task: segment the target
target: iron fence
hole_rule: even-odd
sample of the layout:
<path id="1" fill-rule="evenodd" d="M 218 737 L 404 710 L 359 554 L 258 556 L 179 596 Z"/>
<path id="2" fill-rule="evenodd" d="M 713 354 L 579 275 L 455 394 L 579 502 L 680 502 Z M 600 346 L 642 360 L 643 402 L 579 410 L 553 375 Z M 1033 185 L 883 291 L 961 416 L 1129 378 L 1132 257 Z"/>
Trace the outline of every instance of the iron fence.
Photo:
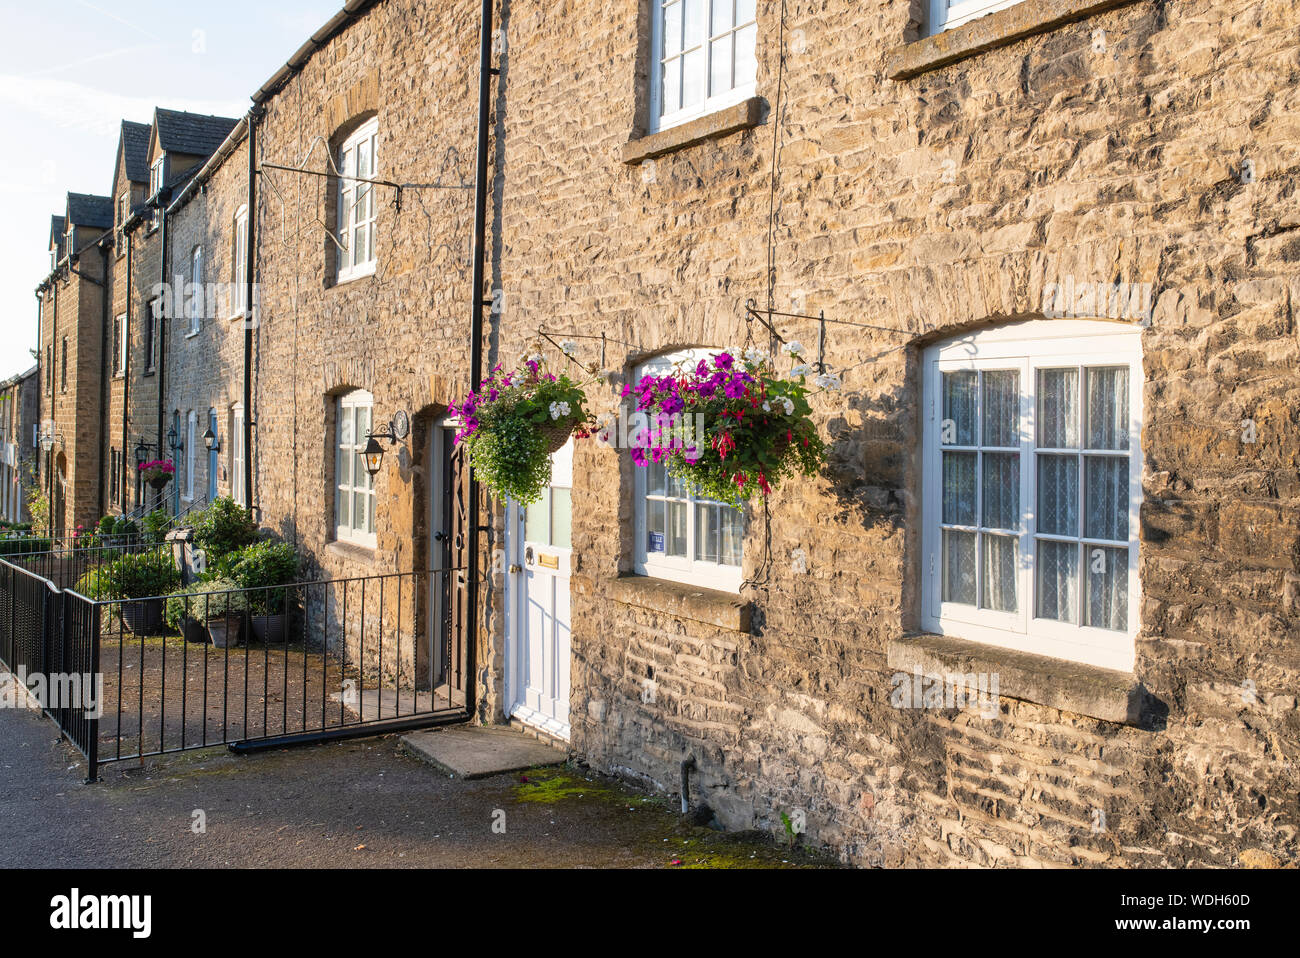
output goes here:
<path id="1" fill-rule="evenodd" d="M 463 721 L 466 717 L 467 645 L 451 631 L 441 598 L 463 569 L 442 569 L 227 591 L 194 591 L 171 597 L 96 601 L 71 591 L 66 593 L 74 620 L 98 622 L 97 666 L 103 673 L 102 717 L 98 729 L 98 762 L 110 762 L 220 745 L 242 750 Z"/>

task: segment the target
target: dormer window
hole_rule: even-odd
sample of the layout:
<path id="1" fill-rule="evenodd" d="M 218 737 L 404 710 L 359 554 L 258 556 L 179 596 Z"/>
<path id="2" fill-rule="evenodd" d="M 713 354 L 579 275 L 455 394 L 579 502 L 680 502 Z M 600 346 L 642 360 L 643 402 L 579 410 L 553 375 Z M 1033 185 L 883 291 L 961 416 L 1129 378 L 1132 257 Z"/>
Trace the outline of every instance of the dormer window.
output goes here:
<path id="1" fill-rule="evenodd" d="M 165 155 L 161 155 L 154 163 L 151 168 L 149 191 L 151 197 L 156 195 L 161 189 L 163 185 L 163 175 L 165 159 Z"/>

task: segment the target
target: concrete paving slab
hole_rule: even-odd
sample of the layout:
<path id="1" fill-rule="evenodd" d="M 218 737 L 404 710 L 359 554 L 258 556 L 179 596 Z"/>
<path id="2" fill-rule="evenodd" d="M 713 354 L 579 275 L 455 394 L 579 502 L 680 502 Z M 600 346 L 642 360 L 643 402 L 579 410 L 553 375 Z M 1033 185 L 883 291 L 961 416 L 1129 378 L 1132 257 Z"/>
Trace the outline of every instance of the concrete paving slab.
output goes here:
<path id="1" fill-rule="evenodd" d="M 402 737 L 403 746 L 414 755 L 462 779 L 475 779 L 537 767 L 563 764 L 566 755 L 554 748 L 511 728 L 482 726 L 457 726 L 413 733 Z"/>

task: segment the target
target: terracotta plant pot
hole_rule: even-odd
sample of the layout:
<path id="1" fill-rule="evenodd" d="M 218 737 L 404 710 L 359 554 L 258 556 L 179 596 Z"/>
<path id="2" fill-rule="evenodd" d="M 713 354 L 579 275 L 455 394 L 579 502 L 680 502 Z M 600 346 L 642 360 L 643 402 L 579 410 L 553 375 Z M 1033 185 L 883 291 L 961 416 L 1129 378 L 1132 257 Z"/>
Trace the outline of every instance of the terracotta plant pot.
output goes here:
<path id="1" fill-rule="evenodd" d="M 212 619 L 207 622 L 207 631 L 213 645 L 218 648 L 224 648 L 235 647 L 243 644 L 244 618 L 243 614 L 233 614 Z"/>
<path id="2" fill-rule="evenodd" d="M 209 634 L 206 625 L 202 621 L 186 617 L 182 622 L 181 633 L 185 641 L 191 643 L 205 643 L 209 641 Z"/>

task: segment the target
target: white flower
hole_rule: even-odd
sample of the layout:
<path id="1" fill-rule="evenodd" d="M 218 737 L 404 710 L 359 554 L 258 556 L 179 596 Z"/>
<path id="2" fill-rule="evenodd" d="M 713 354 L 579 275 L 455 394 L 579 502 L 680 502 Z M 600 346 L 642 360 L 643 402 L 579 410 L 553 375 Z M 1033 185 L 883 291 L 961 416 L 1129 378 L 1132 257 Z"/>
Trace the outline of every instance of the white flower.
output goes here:
<path id="1" fill-rule="evenodd" d="M 831 391 L 839 391 L 842 387 L 842 382 L 840 378 L 837 374 L 828 372 L 817 376 L 813 381 L 816 386 L 824 390 Z"/>
<path id="2" fill-rule="evenodd" d="M 804 348 L 802 344 L 797 341 L 787 343 L 782 347 L 784 352 L 791 356 L 801 356 L 804 352 Z"/>
<path id="3" fill-rule="evenodd" d="M 555 420 L 569 416 L 571 411 L 570 403 L 564 402 L 552 402 L 549 407 L 551 418 Z"/>
<path id="4" fill-rule="evenodd" d="M 793 367 L 790 372 L 790 377 L 803 377 L 808 375 L 813 372 L 813 367 L 810 365 L 801 363 Z"/>
<path id="5" fill-rule="evenodd" d="M 526 362 L 540 364 L 543 360 L 543 356 L 539 353 L 533 353 L 527 357 Z"/>
<path id="6" fill-rule="evenodd" d="M 786 416 L 793 415 L 795 408 L 793 401 L 787 397 L 781 397 L 780 401 L 781 401 L 784 407 Z"/>
<path id="7" fill-rule="evenodd" d="M 568 356 L 572 356 L 576 355 L 578 348 L 578 344 L 571 340 L 565 340 L 560 345 L 561 351 Z"/>
<path id="8" fill-rule="evenodd" d="M 764 362 L 768 359 L 768 355 L 767 351 L 759 348 L 751 348 L 745 350 L 743 355 L 745 362 L 751 365 L 758 365 Z"/>
<path id="9" fill-rule="evenodd" d="M 762 407 L 763 411 L 767 412 L 771 412 L 771 406 L 770 402 L 765 401 Z"/>

